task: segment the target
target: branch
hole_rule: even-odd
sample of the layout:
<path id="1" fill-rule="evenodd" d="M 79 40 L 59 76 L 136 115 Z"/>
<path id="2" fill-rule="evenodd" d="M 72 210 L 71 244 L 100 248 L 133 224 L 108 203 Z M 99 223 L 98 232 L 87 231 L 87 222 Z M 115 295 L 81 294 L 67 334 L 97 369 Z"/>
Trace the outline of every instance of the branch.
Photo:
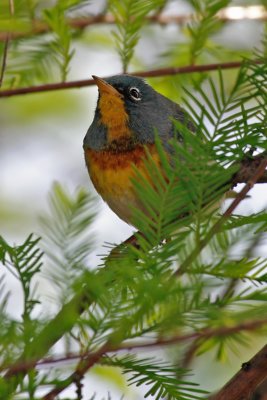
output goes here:
<path id="1" fill-rule="evenodd" d="M 1 88 L 3 81 L 6 65 L 7 58 L 7 54 L 9 42 L 11 37 L 11 33 L 7 33 L 5 38 L 4 41 L 5 41 L 4 46 L 3 54 L 2 59 L 2 63 L 0 75 L 0 88 Z M 13 0 L 9 0 L 9 9 L 11 17 L 14 15 L 14 4 Z"/>
<path id="2" fill-rule="evenodd" d="M 239 183 L 243 183 L 249 181 L 255 174 L 257 169 L 262 161 L 267 160 L 267 153 L 266 151 L 253 157 L 249 155 L 244 158 L 241 163 L 239 169 L 232 179 L 232 187 L 233 187 Z M 258 178 L 257 183 L 267 183 L 267 171 L 263 171 L 265 172 Z"/>
<path id="3" fill-rule="evenodd" d="M 41 400 L 52 400 L 56 398 L 56 396 L 77 380 L 82 378 L 86 372 L 102 358 L 105 354 L 116 351 L 126 350 L 140 348 L 156 347 L 164 345 L 176 344 L 176 343 L 198 337 L 205 338 L 216 336 L 224 336 L 231 333 L 235 333 L 245 329 L 248 330 L 253 330 L 267 323 L 266 318 L 265 320 L 255 321 L 251 321 L 246 323 L 242 323 L 234 327 L 225 327 L 214 329 L 206 329 L 201 332 L 177 336 L 172 338 L 164 339 L 162 338 L 151 343 L 136 343 L 127 345 L 127 344 L 116 347 L 108 342 L 102 346 L 99 350 L 94 353 L 85 354 L 79 357 L 81 361 L 79 363 L 75 371 L 68 377 L 62 381 L 61 381 L 46 395 Z M 66 358 L 67 361 L 70 358 Z"/>
<path id="4" fill-rule="evenodd" d="M 267 319 L 266 319 L 243 322 L 235 326 L 227 327 L 225 326 L 213 329 L 209 328 L 203 329 L 202 331 L 189 333 L 189 334 L 180 335 L 167 338 L 161 338 L 153 342 L 148 342 L 142 343 L 135 342 L 132 344 L 128 344 L 126 343 L 115 350 L 117 351 L 137 349 L 144 349 L 155 348 L 159 346 L 164 346 L 173 345 L 195 339 L 208 339 L 212 337 L 221 337 L 236 333 L 242 331 L 252 331 L 257 329 L 267 324 Z"/>
<path id="5" fill-rule="evenodd" d="M 97 15 L 91 15 L 84 17 L 71 18 L 67 19 L 67 23 L 71 28 L 78 29 L 82 30 L 89 26 L 101 24 L 112 25 L 116 23 L 114 16 L 110 14 L 99 14 Z M 46 33 L 50 31 L 50 27 L 43 21 L 39 19 L 32 20 L 32 29 L 26 31 L 18 32 L 20 31 L 12 32 L 0 32 L 0 41 L 5 41 L 7 36 L 10 35 L 14 39 L 36 35 L 42 34 Z M 186 15 L 166 16 L 160 15 L 147 17 L 146 20 L 152 23 L 157 23 L 163 26 L 170 24 L 184 24 L 188 22 L 192 19 L 192 15 L 188 14 Z"/>
<path id="6" fill-rule="evenodd" d="M 43 397 L 42 400 L 52 400 L 56 398 L 59 394 L 69 386 L 78 380 L 82 379 L 85 373 L 100 360 L 101 357 L 108 351 L 109 347 L 109 343 L 104 344 L 99 350 L 94 353 L 89 354 L 86 358 L 82 358 L 77 367 L 75 371 L 68 377 L 62 381 L 59 382 L 58 385 Z"/>
<path id="7" fill-rule="evenodd" d="M 122 344 L 116 347 L 110 344 L 102 347 L 97 352 L 93 353 L 86 352 L 82 353 L 70 353 L 66 356 L 49 357 L 39 360 L 41 361 L 30 360 L 14 364 L 10 368 L 18 374 L 19 373 L 33 368 L 34 366 L 43 367 L 48 365 L 80 360 L 86 360 L 93 357 L 101 351 L 102 355 L 109 353 L 141 349 L 147 350 L 165 346 L 174 345 L 192 340 L 201 340 L 208 339 L 212 337 L 221 337 L 237 333 L 243 331 L 253 331 L 262 327 L 267 324 L 267 318 L 264 319 L 242 322 L 234 326 L 225 326 L 217 328 L 209 328 L 203 329 L 197 332 L 192 332 L 165 338 L 161 336 L 159 339 L 152 341 L 146 341 L 142 342 L 135 341 Z"/>
<path id="8" fill-rule="evenodd" d="M 219 220 L 215 223 L 207 233 L 205 237 L 199 244 L 184 261 L 174 275 L 179 276 L 187 271 L 187 269 L 195 259 L 206 246 L 209 241 L 213 238 L 213 236 L 219 232 L 226 219 L 230 216 L 236 208 L 246 196 L 247 194 L 252 188 L 257 181 L 262 177 L 265 172 L 267 165 L 267 157 L 260 160 L 260 164 L 252 176 L 249 177 L 246 184 L 223 214 Z"/>
<path id="9" fill-rule="evenodd" d="M 203 72 L 213 71 L 227 69 L 239 68 L 243 63 L 243 61 L 233 61 L 235 62 L 216 63 L 201 65 L 192 65 L 181 67 L 171 67 L 135 72 L 128 75 L 132 75 L 142 77 L 155 77 L 181 74 Z M 10 89 L 0 91 L 0 97 L 8 97 L 18 95 L 33 93 L 37 93 L 58 90 L 86 87 L 95 85 L 95 81 L 92 79 L 85 79 L 87 80 L 82 80 L 67 82 L 62 82 L 26 87 L 22 88 Z M 261 60 L 253 60 L 250 62 L 257 64 L 261 64 L 264 62 Z"/>
<path id="10" fill-rule="evenodd" d="M 80 360 L 77 368 L 71 375 L 62 381 L 47 394 L 43 398 L 42 400 L 52 400 L 60 393 L 70 385 L 83 377 L 83 375 L 105 355 L 111 352 L 138 349 L 146 349 L 171 345 L 195 339 L 207 339 L 216 336 L 223 336 L 245 330 L 250 331 L 258 329 L 267 323 L 267 319 L 261 319 L 263 320 L 258 320 L 243 322 L 238 325 L 229 327 L 222 327 L 214 329 L 207 328 L 197 332 L 165 338 L 161 337 L 160 339 L 150 342 L 139 342 L 127 343 L 115 347 L 112 343 L 108 342 L 95 352 L 91 353 L 75 354 L 70 354 L 66 357 L 61 357 L 49 358 L 39 361 L 33 358 L 33 359 L 26 361 L 22 360 L 14 364 L 9 370 L 9 374 L 5 374 L 5 379 L 8 375 L 8 381 L 13 376 L 24 374 L 37 365 L 39 366 L 74 360 Z M 44 353 L 43 349 L 38 350 Z M 49 339 L 50 341 L 51 333 L 50 331 Z M 80 312 L 84 311 L 81 307 Z M 55 335 L 59 335 L 57 331 Z M 53 320 L 53 325 L 56 325 Z M 50 324 L 50 329 L 52 325 Z"/>
<path id="11" fill-rule="evenodd" d="M 216 16 L 217 19 L 224 22 L 250 19 L 262 21 L 267 21 L 267 13 L 263 6 L 257 5 L 259 6 L 250 6 L 238 7 L 240 13 L 233 15 L 235 7 L 228 7 L 221 10 Z M 91 15 L 84 17 L 71 18 L 67 19 L 67 24 L 72 28 L 82 30 L 89 26 L 101 24 L 112 25 L 116 23 L 114 16 L 110 14 L 103 14 Z M 173 24 L 180 25 L 184 25 L 196 19 L 197 15 L 193 14 L 171 15 L 158 14 L 156 15 L 147 16 L 146 21 L 153 24 L 158 24 L 162 26 Z M 50 31 L 50 27 L 43 21 L 39 19 L 35 19 L 31 21 L 32 25 L 28 31 L 4 32 L 0 32 L 0 41 L 5 41 L 7 36 L 10 34 L 12 39 L 14 39 L 46 33 Z"/>
<path id="12" fill-rule="evenodd" d="M 209 400 L 223 400 L 227 399 L 231 400 L 249 400 L 251 395 L 255 390 L 260 383 L 267 377 L 267 345 L 265 345 L 251 360 L 242 364 L 241 369 L 219 392 L 209 398 Z"/>
<path id="13" fill-rule="evenodd" d="M 205 339 L 199 337 L 194 339 L 194 340 L 190 345 L 184 354 L 180 364 L 182 368 L 187 369 L 189 368 L 189 366 L 193 360 L 199 348 L 202 344 Z M 227 299 L 233 293 L 238 280 L 233 278 L 234 279 L 231 279 L 220 298 L 222 299 Z M 219 309 L 220 309 L 224 308 L 227 303 L 222 302 L 219 307 Z M 258 240 L 258 235 L 257 238 Z"/>
<path id="14" fill-rule="evenodd" d="M 247 182 L 243 189 L 241 190 L 222 216 L 222 218 L 215 225 L 219 224 L 219 226 L 223 223 L 226 218 L 230 216 L 235 209 L 246 196 L 247 194 L 266 172 L 267 164 L 267 158 L 266 156 L 262 158 L 260 158 L 260 162 L 257 169 L 255 171 L 252 176 L 248 177 Z"/>

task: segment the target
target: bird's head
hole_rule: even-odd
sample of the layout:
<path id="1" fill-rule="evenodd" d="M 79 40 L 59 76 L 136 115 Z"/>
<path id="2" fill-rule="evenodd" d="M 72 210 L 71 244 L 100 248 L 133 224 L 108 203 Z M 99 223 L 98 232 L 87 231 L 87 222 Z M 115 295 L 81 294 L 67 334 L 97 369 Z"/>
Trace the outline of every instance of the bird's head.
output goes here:
<path id="1" fill-rule="evenodd" d="M 184 112 L 178 105 L 156 91 L 141 78 L 128 75 L 118 75 L 109 78 L 103 79 L 96 76 L 92 76 L 98 88 L 99 95 L 96 109 L 94 119 L 84 139 L 84 148 L 90 148 L 96 150 L 101 150 L 116 146 L 119 142 L 123 143 L 138 144 L 153 144 L 155 141 L 155 131 L 159 134 L 165 143 L 171 137 L 173 132 L 172 119 L 184 120 Z"/>
<path id="2" fill-rule="evenodd" d="M 94 120 L 90 127 L 84 140 L 84 146 L 98 150 L 108 147 L 112 142 L 125 141 L 129 140 L 133 142 L 145 144 L 154 143 L 155 129 L 160 127 L 167 115 L 164 101 L 170 101 L 158 93 L 141 78 L 127 75 L 118 75 L 105 79 L 93 76 L 99 91 L 99 95 Z"/>

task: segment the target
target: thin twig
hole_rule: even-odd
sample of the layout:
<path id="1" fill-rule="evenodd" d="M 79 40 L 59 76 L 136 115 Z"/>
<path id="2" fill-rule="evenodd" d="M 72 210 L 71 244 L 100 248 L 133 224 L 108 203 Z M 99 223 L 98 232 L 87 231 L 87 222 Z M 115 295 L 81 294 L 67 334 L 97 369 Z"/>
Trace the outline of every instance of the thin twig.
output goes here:
<path id="1" fill-rule="evenodd" d="M 249 179 L 241 191 L 237 195 L 230 205 L 226 210 L 221 217 L 212 227 L 208 232 L 203 240 L 199 244 L 190 254 L 184 261 L 180 266 L 180 267 L 174 275 L 179 276 L 184 273 L 185 273 L 188 267 L 196 258 L 200 253 L 206 246 L 207 244 L 212 238 L 215 235 L 219 232 L 226 219 L 230 216 L 236 208 L 246 196 L 249 191 L 251 190 L 254 185 L 260 178 L 265 172 L 267 165 L 267 159 L 263 159 L 255 172 L 254 176 L 249 178 Z"/>
<path id="2" fill-rule="evenodd" d="M 9 40 L 9 36 L 7 36 L 4 44 L 4 48 L 3 52 L 2 61 L 0 77 L 0 88 L 2 87 L 3 77 L 4 79 L 4 74 L 6 66 L 7 55 Z"/>
<path id="3" fill-rule="evenodd" d="M 209 328 L 203 329 L 197 332 L 192 332 L 181 335 L 175 335 L 167 338 L 161 337 L 157 340 L 140 342 L 135 341 L 121 344 L 116 347 L 111 345 L 109 346 L 102 347 L 101 354 L 103 355 L 109 353 L 134 350 L 139 349 L 149 350 L 150 349 L 154 350 L 158 347 L 173 345 L 186 342 L 193 340 L 202 340 L 214 337 L 221 337 L 236 333 L 243 331 L 253 331 L 267 324 L 267 318 L 264 319 L 242 322 L 234 326 L 225 326 L 217 328 Z M 17 374 L 30 369 L 34 366 L 41 367 L 80 360 L 87 360 L 92 357 L 95 357 L 96 354 L 100 355 L 99 350 L 95 353 L 86 352 L 82 353 L 69 353 L 66 357 L 65 355 L 45 358 L 39 361 L 33 360 L 24 361 L 12 365 L 12 370 Z M 103 353 L 103 347 L 105 350 Z"/>
<path id="4" fill-rule="evenodd" d="M 265 151 L 253 157 L 249 155 L 245 157 L 242 161 L 238 170 L 231 180 L 232 186 L 233 187 L 239 183 L 243 183 L 248 181 L 254 175 L 262 160 L 267 159 L 267 151 Z M 257 183 L 266 183 L 267 181 L 267 171 L 265 171 L 258 180 Z"/>
<path id="5" fill-rule="evenodd" d="M 104 344 L 99 350 L 94 353 L 92 353 L 85 358 L 82 359 L 79 364 L 75 371 L 68 377 L 62 381 L 59 382 L 59 384 L 43 397 L 42 400 L 52 400 L 56 398 L 59 394 L 74 382 L 82 378 L 87 371 L 100 360 L 103 355 L 109 350 L 109 343 Z"/>
<path id="6" fill-rule="evenodd" d="M 174 344 L 180 342 L 182 337 L 183 337 L 183 340 L 188 340 L 189 335 L 183 335 L 185 336 L 179 336 L 169 339 L 171 338 L 165 340 L 161 338 L 153 343 L 136 344 L 131 345 L 119 346 L 116 348 L 115 346 L 108 342 L 102 346 L 99 350 L 94 353 L 88 354 L 82 358 L 77 367 L 75 371 L 68 377 L 62 381 L 46 395 L 41 400 L 54 400 L 59 393 L 60 393 L 73 383 L 82 378 L 87 371 L 93 366 L 106 354 L 111 352 L 123 350 L 127 349 L 140 348 L 156 347 L 168 344 Z M 234 333 L 244 329 L 251 330 L 258 328 L 267 323 L 266 318 L 265 320 L 248 322 L 249 323 L 243 323 L 238 326 L 232 327 L 225 327 L 212 330 L 213 329 L 207 329 L 202 332 L 198 333 L 199 337 L 204 337 L 208 338 L 214 336 L 224 336 L 230 333 Z M 193 333 L 191 337 L 195 334 Z M 187 336 L 187 339 L 184 338 Z"/>
<path id="7" fill-rule="evenodd" d="M 128 75 L 132 75 L 146 78 L 152 77 L 156 77 L 181 74 L 203 72 L 213 71 L 227 69 L 239 68 L 243 63 L 243 61 L 233 61 L 235 62 L 216 63 L 201 65 L 191 65 L 180 67 L 171 67 L 156 69 L 145 71 L 137 71 Z M 87 80 L 82 80 L 67 82 L 62 82 L 26 87 L 22 88 L 10 89 L 0 91 L 0 97 L 7 97 L 24 94 L 45 92 L 49 91 L 60 90 L 85 87 L 92 86 L 96 84 L 93 79 L 85 79 Z M 250 62 L 257 64 L 261 64 L 264 62 L 261 60 L 253 60 Z"/>
<path id="8" fill-rule="evenodd" d="M 67 23 L 71 28 L 83 30 L 89 26 L 102 24 L 109 25 L 114 25 L 116 21 L 113 15 L 109 14 L 104 14 L 103 13 L 96 15 L 90 15 L 83 17 L 71 18 L 67 19 Z M 161 14 L 157 15 L 148 16 L 146 19 L 148 22 L 165 26 L 171 24 L 175 24 L 182 25 L 187 23 L 193 19 L 193 14 L 177 15 L 173 15 L 165 16 Z M 12 39 L 14 39 L 36 35 L 43 34 L 49 32 L 50 28 L 45 22 L 39 19 L 32 20 L 32 28 L 27 31 L 20 31 L 12 32 L 11 35 Z M 5 41 L 6 37 L 11 33 L 9 32 L 0 32 L 0 41 Z"/>
<path id="9" fill-rule="evenodd" d="M 94 299 L 88 289 L 84 288 L 81 292 L 76 294 L 69 302 L 63 305 L 61 309 L 51 322 L 46 325 L 35 339 L 30 344 L 27 352 L 27 356 L 24 352 L 13 365 L 7 371 L 4 378 L 7 382 L 17 375 L 18 371 L 16 366 L 21 363 L 25 363 L 25 368 L 20 371 L 21 373 L 25 373 L 30 369 L 34 367 L 38 360 L 44 357 L 49 349 L 67 332 L 71 330 L 76 322 L 77 318 L 93 303 Z M 25 361 L 27 358 L 35 361 Z"/>
<path id="10" fill-rule="evenodd" d="M 110 14 L 105 14 L 101 13 L 96 15 L 89 15 L 85 17 L 70 18 L 66 21 L 71 28 L 82 30 L 89 26 L 101 24 L 112 25 L 116 23 L 114 16 Z M 193 14 L 169 15 L 165 15 L 161 13 L 157 13 L 156 15 L 147 16 L 147 22 L 164 26 L 172 24 L 179 25 L 184 25 L 192 21 L 197 17 Z M 11 35 L 12 39 L 42 34 L 49 32 L 50 28 L 45 22 L 39 19 L 32 20 L 32 26 L 29 30 L 12 32 Z M 224 22 L 231 21 L 235 21 L 247 19 L 251 19 L 261 21 L 267 21 L 267 14 L 263 9 L 252 17 L 245 16 L 241 13 L 239 18 L 234 18 L 230 17 L 231 13 L 231 6 L 222 10 L 216 16 L 217 19 Z M 10 32 L 0 32 L 0 41 L 4 41 L 9 33 Z M 249 7 L 243 7 L 244 11 Z"/>
<path id="11" fill-rule="evenodd" d="M 179 366 L 184 369 L 188 369 L 189 365 L 191 364 L 195 356 L 195 355 L 202 343 L 202 341 L 200 338 L 196 338 L 190 345 L 186 350 L 182 358 L 179 362 Z M 175 363 L 178 364 L 178 362 Z"/>
<path id="12" fill-rule="evenodd" d="M 5 70 L 6 69 L 7 57 L 9 43 L 11 36 L 11 32 L 7 33 L 5 39 L 4 48 L 3 52 L 1 69 L 0 76 L 0 88 L 1 88 L 3 81 Z M 14 4 L 13 0 L 9 0 L 9 9 L 11 17 L 14 15 Z"/>
<path id="13" fill-rule="evenodd" d="M 199 337 L 195 339 L 194 340 L 186 350 L 180 363 L 180 367 L 187 369 L 194 359 L 195 356 L 198 350 L 201 346 L 205 338 L 199 338 Z M 232 293 L 238 281 L 237 279 L 231 279 L 227 286 L 226 287 L 220 299 L 224 299 L 229 297 Z M 224 307 L 227 304 L 223 302 L 224 303 L 221 303 L 220 309 Z"/>
<path id="14" fill-rule="evenodd" d="M 136 342 L 132 344 L 128 344 L 126 343 L 118 348 L 111 351 L 117 351 L 137 349 L 144 349 L 155 348 L 159 346 L 165 346 L 174 345 L 179 343 L 188 341 L 194 339 L 207 339 L 213 337 L 220 337 L 228 335 L 242 331 L 252 331 L 257 329 L 267 324 L 267 319 L 266 319 L 243 322 L 235 326 L 231 326 L 229 327 L 225 326 L 217 328 L 207 328 L 202 330 L 198 332 L 194 332 L 187 334 L 175 336 L 167 338 L 161 338 L 153 342 L 140 343 Z"/>

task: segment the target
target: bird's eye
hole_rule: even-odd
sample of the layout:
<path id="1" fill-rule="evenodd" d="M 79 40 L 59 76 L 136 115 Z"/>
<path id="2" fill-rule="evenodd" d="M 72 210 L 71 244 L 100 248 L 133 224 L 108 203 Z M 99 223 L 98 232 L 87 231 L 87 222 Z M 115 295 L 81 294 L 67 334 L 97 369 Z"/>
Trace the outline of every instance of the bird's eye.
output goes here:
<path id="1" fill-rule="evenodd" d="M 141 94 L 139 89 L 135 87 L 131 87 L 129 91 L 129 94 L 132 100 L 136 101 L 140 101 L 141 99 Z"/>

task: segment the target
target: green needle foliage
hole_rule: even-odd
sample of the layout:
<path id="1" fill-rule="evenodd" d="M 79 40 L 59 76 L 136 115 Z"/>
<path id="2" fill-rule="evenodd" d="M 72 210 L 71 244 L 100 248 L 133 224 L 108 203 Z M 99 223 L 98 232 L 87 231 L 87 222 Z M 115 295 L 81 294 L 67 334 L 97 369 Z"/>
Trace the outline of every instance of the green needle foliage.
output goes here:
<path id="1" fill-rule="evenodd" d="M 7 267 L 18 280 L 21 283 L 24 297 L 23 312 L 22 316 L 25 322 L 30 319 L 30 315 L 34 307 L 39 302 L 34 297 L 31 289 L 33 277 L 38 273 L 39 273 L 42 265 L 41 259 L 43 254 L 37 246 L 41 238 L 33 239 L 32 233 L 21 246 L 10 247 L 5 240 L 0 236 L 1 260 L 2 264 Z"/>
<path id="2" fill-rule="evenodd" d="M 116 20 L 117 31 L 112 31 L 116 41 L 116 45 L 122 62 L 123 72 L 127 72 L 129 63 L 133 56 L 134 50 L 140 38 L 140 32 L 144 25 L 145 19 L 152 10 L 155 14 L 166 2 L 165 0 L 128 0 L 124 1 L 116 0 L 111 0 L 109 3 L 109 7 Z"/>
<path id="3" fill-rule="evenodd" d="M 50 49 L 60 69 L 61 78 L 62 82 L 65 82 L 69 71 L 70 62 L 74 54 L 74 50 L 71 50 L 71 32 L 66 22 L 64 12 L 70 2 L 65 5 L 59 2 L 52 8 L 44 10 L 44 19 L 53 32 L 55 39 L 50 42 Z"/>
<path id="4" fill-rule="evenodd" d="M 45 238 L 43 246 L 49 259 L 49 265 L 46 272 L 46 275 L 56 288 L 60 288 L 65 300 L 71 289 L 69 283 L 84 271 L 86 258 L 89 256 L 94 244 L 94 234 L 88 230 L 93 222 L 95 214 L 94 208 L 96 208 L 94 198 L 83 189 L 78 190 L 74 198 L 70 195 L 58 184 L 54 184 L 53 191 L 49 199 L 51 216 L 41 217 L 42 228 L 45 233 Z"/>
<path id="5" fill-rule="evenodd" d="M 229 0 L 213 0 L 208 2 L 204 0 L 190 0 L 189 2 L 191 3 L 196 13 L 195 21 L 188 25 L 189 34 L 192 39 L 190 47 L 189 45 L 190 57 L 190 63 L 193 64 L 196 62 L 201 53 L 206 50 L 208 39 L 209 41 L 210 36 L 214 34 L 221 28 L 222 24 L 214 17 L 218 12 L 229 5 L 231 1 Z"/>
<path id="6" fill-rule="evenodd" d="M 66 81 L 74 64 L 76 43 L 84 44 L 84 37 L 89 48 L 94 49 L 96 44 L 104 50 L 111 44 L 110 35 L 115 39 L 114 51 L 118 53 L 122 66 L 122 71 L 127 72 L 134 62 L 141 69 L 144 62 L 147 66 L 147 60 L 142 60 L 142 56 L 136 54 L 135 50 L 141 36 L 145 36 L 152 41 L 153 49 L 157 50 L 157 35 L 165 35 L 164 27 L 159 31 L 154 23 L 150 24 L 149 29 L 142 29 L 148 25 L 148 16 L 152 21 L 174 3 L 170 0 L 108 0 L 102 4 L 101 2 L 82 0 L 58 0 L 53 2 L 44 0 L 35 1 L 21 0 L 14 1 L 14 14 L 10 15 L 10 0 L 2 0 L 0 14 L 0 59 L 4 59 L 4 41 L 5 35 L 11 33 L 15 36 L 8 42 L 8 52 L 2 85 L 3 88 L 14 88 L 27 85 L 40 84 L 61 80 Z M 169 36 L 163 49 L 159 46 L 157 57 L 160 65 L 164 66 L 178 66 L 191 64 L 229 61 L 238 59 L 242 56 L 251 57 L 254 49 L 233 49 L 230 45 L 219 43 L 216 38 L 227 26 L 227 22 L 216 18 L 217 13 L 234 3 L 229 0 L 196 1 L 190 0 L 191 11 L 193 16 L 192 20 L 185 27 L 182 23 L 182 29 Z M 90 20 L 96 11 L 102 17 L 113 15 L 115 22 L 114 26 L 105 31 L 100 23 L 98 31 L 89 28 L 85 30 L 83 24 L 70 24 L 76 19 L 87 20 L 90 28 Z M 188 74 L 183 76 L 182 82 L 179 78 L 167 79 L 162 79 L 165 91 L 169 96 L 178 99 L 181 94 L 181 83 L 188 82 L 192 83 L 192 75 Z M 197 86 L 206 78 L 206 74 L 194 74 L 194 81 Z M 262 46 L 266 54 L 266 41 L 263 41 Z M 173 91 L 173 81 L 177 89 Z M 152 59 L 151 68 L 155 64 Z M 178 14 L 181 9 L 177 6 Z"/>
<path id="7" fill-rule="evenodd" d="M 135 186 L 144 204 L 145 213 L 135 209 L 136 223 L 142 235 L 137 235 L 139 247 L 129 246 L 116 257 L 109 256 L 104 260 L 105 266 L 88 268 L 87 257 L 94 246 L 90 229 L 94 216 L 94 199 L 82 189 L 71 197 L 58 183 L 54 186 L 50 201 L 51 214 L 43 218 L 46 263 L 50 263 L 49 278 L 54 284 L 62 305 L 58 312 L 49 317 L 33 313 L 34 306 L 41 301 L 37 291 L 32 295 L 32 278 L 40 273 L 42 253 L 38 247 L 39 240 L 30 235 L 22 245 L 13 247 L 2 238 L 0 254 L 3 267 L 14 272 L 21 283 L 24 299 L 24 309 L 19 320 L 11 321 L 4 309 L 10 297 L 3 295 L 1 300 L 2 324 L 1 336 L 3 342 L 2 365 L 6 370 L 13 365 L 24 366 L 25 360 L 32 362 L 32 368 L 25 374 L 23 367 L 21 373 L 2 378 L 0 385 L 1 398 L 15 398 L 19 394 L 39 400 L 39 389 L 47 387 L 66 388 L 73 380 L 76 363 L 69 363 L 67 378 L 65 368 L 42 370 L 42 365 L 35 369 L 35 362 L 53 353 L 53 345 L 62 338 L 67 358 L 70 351 L 75 348 L 84 355 L 80 365 L 97 363 L 119 368 L 127 375 L 129 384 L 146 387 L 146 395 L 156 399 L 206 399 L 205 385 L 198 387 L 193 375 L 180 366 L 159 357 L 141 358 L 134 354 L 119 355 L 120 348 L 134 348 L 136 343 L 155 343 L 156 348 L 167 339 L 177 337 L 176 353 L 179 360 L 185 356 L 187 348 L 177 340 L 184 335 L 200 333 L 195 352 L 199 355 L 212 351 L 218 360 L 225 360 L 232 352 L 237 354 L 241 346 L 248 346 L 251 339 L 249 334 L 241 327 L 248 322 L 252 324 L 263 319 L 267 312 L 266 259 L 252 255 L 256 245 L 264 237 L 266 230 L 266 213 L 262 212 L 248 216 L 233 215 L 221 224 L 220 203 L 224 194 L 230 187 L 231 179 L 248 148 L 266 149 L 266 141 L 263 140 L 266 128 L 266 109 L 261 107 L 267 91 L 260 83 L 267 75 L 266 67 L 245 62 L 229 95 L 224 94 L 224 74 L 219 72 L 219 87 L 212 78 L 208 82 L 213 97 L 208 97 L 201 87 L 196 97 L 189 93 L 187 104 L 198 128 L 194 134 L 186 127 L 176 123 L 175 128 L 183 138 L 183 142 L 173 141 L 173 158 L 170 164 L 166 158 L 161 142 L 156 141 L 164 172 L 158 170 L 148 153 L 147 168 L 152 184 L 137 176 Z M 257 334 L 266 333 L 266 328 L 257 328 Z M 233 140 L 232 132 L 238 133 L 237 142 Z M 236 327 L 227 334 L 226 327 Z M 215 334 L 203 335 L 213 329 Z M 229 110 L 233 113 L 234 119 L 229 118 Z M 225 333 L 217 335 L 221 328 Z M 8 352 L 12 345 L 12 357 Z"/>
<path id="8" fill-rule="evenodd" d="M 163 398 L 171 400 L 178 399 L 182 400 L 193 399 L 199 399 L 203 398 L 204 391 L 198 389 L 195 385 L 178 378 L 176 377 L 178 376 L 182 377 L 186 371 L 181 370 L 177 370 L 177 367 L 167 364 L 166 362 L 158 361 L 152 358 L 142 359 L 137 359 L 133 356 L 127 356 L 125 357 L 116 357 L 103 360 L 103 363 L 109 365 L 119 367 L 123 369 L 124 374 L 129 374 L 130 378 L 128 380 L 131 385 L 136 384 L 139 386 L 143 384 L 151 386 L 149 390 L 146 393 L 144 397 L 153 396 L 154 399 L 159 400 Z"/>
<path id="9" fill-rule="evenodd" d="M 195 126 L 195 132 L 173 120 L 174 131 L 181 140 L 172 139 L 172 160 L 167 159 L 155 126 L 156 142 L 161 168 L 156 165 L 147 150 L 146 167 L 149 181 L 136 171 L 135 189 L 143 203 L 143 210 L 133 210 L 135 220 L 137 245 L 112 246 L 111 252 L 100 260 L 90 257 L 95 250 L 94 223 L 97 208 L 94 196 L 82 188 L 71 194 L 58 183 L 53 186 L 49 199 L 50 212 L 41 217 L 41 236 L 29 235 L 17 246 L 0 236 L 0 400 L 22 399 L 41 400 L 45 394 L 49 399 L 96 399 L 97 395 L 85 392 L 82 381 L 95 365 L 116 368 L 127 380 L 128 385 L 140 387 L 146 398 L 176 400 L 207 399 L 210 380 L 198 382 L 198 367 L 186 365 L 185 360 L 198 358 L 199 368 L 204 369 L 206 353 L 215 359 L 210 369 L 255 344 L 255 339 L 266 337 L 267 317 L 267 260 L 258 251 L 258 246 L 266 242 L 267 219 L 266 210 L 242 216 L 237 209 L 226 217 L 222 214 L 232 200 L 225 201 L 226 194 L 232 187 L 232 180 L 245 156 L 249 158 L 267 151 L 267 90 L 266 41 L 263 40 L 262 49 L 252 56 L 258 63 L 246 59 L 234 78 L 224 71 L 190 78 L 196 90 L 185 86 L 183 104 Z M 44 82 L 52 76 L 50 70 L 59 69 L 61 80 L 65 81 L 75 56 L 73 40 L 83 35 L 77 26 L 70 28 L 68 18 L 86 15 L 89 2 L 77 0 L 62 0 L 54 2 L 21 0 L 15 2 L 16 13 L 11 18 L 7 2 L 0 14 L 0 31 L 11 31 L 26 35 L 9 42 L 3 88 Z M 156 17 L 169 2 L 156 0 L 151 1 L 111 0 L 105 5 L 115 18 L 116 26 L 112 27 L 123 70 L 128 70 L 148 16 Z M 192 1 L 191 5 L 196 17 L 189 27 L 187 55 L 193 63 L 204 55 L 211 42 L 215 46 L 212 35 L 223 29 L 224 23 L 215 18 L 216 13 L 232 2 L 224 0 Z M 9 280 L 10 276 L 18 282 L 21 293 L 18 301 Z M 35 22 L 46 23 L 46 30 L 37 37 Z M 46 296 L 41 285 L 45 279 L 50 289 Z M 75 385 L 73 395 L 65 395 L 64 390 Z M 10 309 L 15 301 L 18 306 L 13 314 Z M 142 350 L 152 352 L 147 356 L 139 355 Z M 47 309 L 48 299 L 53 307 Z"/>
<path id="10" fill-rule="evenodd" d="M 17 38 L 9 42 L 8 46 L 7 67 L 5 71 L 5 76 L 4 83 L 6 87 L 16 87 L 26 85 L 48 82 L 51 76 L 56 78 L 59 74 L 62 82 L 66 81 L 70 68 L 70 64 L 74 54 L 74 50 L 72 44 L 74 33 L 69 27 L 67 21 L 67 17 L 73 13 L 74 14 L 77 7 L 83 8 L 89 2 L 84 0 L 60 0 L 55 2 L 37 1 L 30 1 L 26 0 L 14 1 L 14 15 L 10 15 L 9 0 L 3 0 L 3 9 L 0 9 L 0 32 L 9 33 L 19 33 Z M 34 31 L 42 30 L 46 25 L 49 33 L 38 37 L 34 35 Z M 4 47 L 0 43 L 0 56 L 4 56 Z"/>

